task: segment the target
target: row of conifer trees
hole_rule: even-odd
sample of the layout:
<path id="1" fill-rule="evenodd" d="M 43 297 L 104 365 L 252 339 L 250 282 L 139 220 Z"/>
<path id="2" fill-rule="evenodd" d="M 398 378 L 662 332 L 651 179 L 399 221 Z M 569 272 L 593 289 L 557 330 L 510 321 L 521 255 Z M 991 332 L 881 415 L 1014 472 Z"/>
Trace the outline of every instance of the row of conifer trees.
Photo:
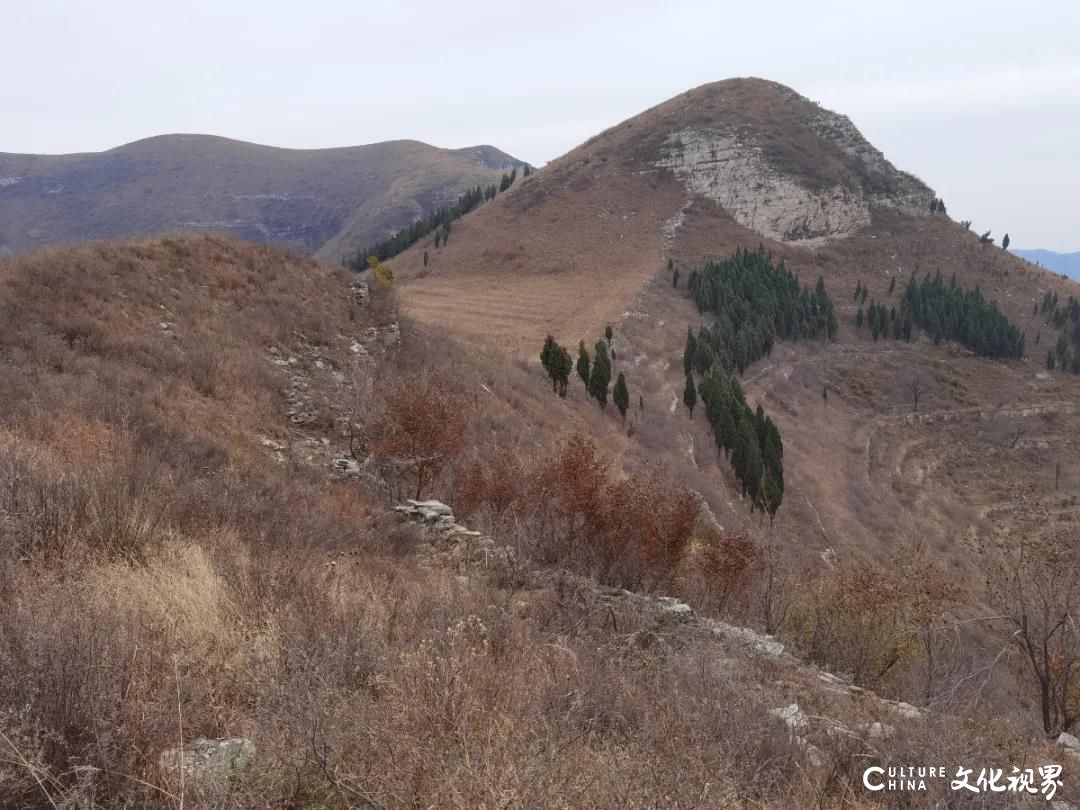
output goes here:
<path id="1" fill-rule="evenodd" d="M 462 193 L 452 205 L 439 207 L 428 215 L 399 230 L 389 237 L 360 251 L 346 263 L 354 271 L 364 271 L 369 267 L 368 257 L 373 256 L 380 261 L 385 261 L 401 253 L 431 233 L 436 232 L 436 247 L 448 240 L 451 229 L 450 223 L 475 209 L 483 203 L 492 199 L 499 193 L 506 191 L 513 185 L 517 177 L 517 168 L 508 173 L 503 173 L 499 185 L 491 184 L 485 188 L 479 185 Z M 532 171 L 527 165 L 523 175 L 528 176 Z"/>
<path id="2" fill-rule="evenodd" d="M 777 427 L 761 408 L 750 409 L 737 376 L 755 361 L 771 353 L 775 341 L 817 337 L 833 338 L 838 327 L 834 307 L 821 278 L 813 289 L 800 284 L 799 278 L 762 248 L 753 251 L 739 250 L 727 260 L 711 263 L 690 272 L 688 287 L 699 311 L 715 315 L 711 325 L 702 325 L 696 334 L 689 327 L 682 361 L 686 378 L 684 401 L 691 413 L 699 398 L 703 404 L 719 451 L 726 454 L 746 496 L 752 504 L 774 515 L 784 496 L 783 443 Z"/>

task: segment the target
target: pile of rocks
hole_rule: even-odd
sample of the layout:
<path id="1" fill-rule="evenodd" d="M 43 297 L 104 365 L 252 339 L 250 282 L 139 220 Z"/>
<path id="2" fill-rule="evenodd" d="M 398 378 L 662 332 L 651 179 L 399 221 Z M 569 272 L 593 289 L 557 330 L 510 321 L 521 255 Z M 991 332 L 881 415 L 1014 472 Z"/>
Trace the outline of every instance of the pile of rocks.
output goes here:
<path id="1" fill-rule="evenodd" d="M 493 539 L 478 531 L 471 530 L 457 522 L 449 505 L 436 500 L 419 501 L 407 500 L 404 504 L 394 507 L 394 511 L 405 518 L 422 526 L 431 536 L 434 558 L 442 557 L 452 565 L 488 565 L 496 561 L 508 561 L 514 557 L 513 548 L 506 546 L 497 546 Z"/>
<path id="2" fill-rule="evenodd" d="M 458 528 L 451 507 L 437 500 L 418 501 L 414 500 L 407 500 L 404 505 L 394 506 L 394 511 L 404 515 L 408 518 L 438 532 L 453 532 Z"/>

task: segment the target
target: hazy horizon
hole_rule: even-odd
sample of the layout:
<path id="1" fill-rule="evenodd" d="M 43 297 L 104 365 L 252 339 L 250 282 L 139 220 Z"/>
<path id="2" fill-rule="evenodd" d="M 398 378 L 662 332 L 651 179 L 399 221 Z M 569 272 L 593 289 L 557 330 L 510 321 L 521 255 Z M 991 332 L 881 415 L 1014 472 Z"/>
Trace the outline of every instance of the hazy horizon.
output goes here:
<path id="1" fill-rule="evenodd" d="M 154 9 L 125 0 L 76 9 L 50 0 L 14 10 L 13 34 L 0 56 L 5 75 L 21 77 L 0 88 L 7 126 L 0 137 L 0 151 L 45 154 L 100 151 L 162 133 L 209 134 L 286 148 L 322 148 L 410 138 L 450 149 L 486 143 L 540 166 L 610 126 L 692 87 L 729 77 L 752 75 L 779 81 L 851 120 L 897 167 L 912 172 L 939 191 L 955 219 L 972 219 L 974 228 L 1009 235 L 1014 246 L 1068 252 L 1080 249 L 1072 190 L 1080 181 L 1072 134 L 1080 123 L 1080 60 L 1068 36 L 1080 28 L 1080 8 L 1063 0 L 1030 2 L 1022 15 L 1002 0 L 939 7 L 922 0 L 889 11 L 843 0 L 765 9 L 740 4 L 721 10 L 707 3 L 589 5 L 552 0 L 541 15 L 488 2 L 461 2 L 450 12 L 425 2 L 401 8 L 359 9 L 343 0 L 315 0 L 298 16 L 290 4 L 240 2 L 223 9 L 206 0 Z M 41 53 L 65 53 L 63 62 L 41 60 Z"/>

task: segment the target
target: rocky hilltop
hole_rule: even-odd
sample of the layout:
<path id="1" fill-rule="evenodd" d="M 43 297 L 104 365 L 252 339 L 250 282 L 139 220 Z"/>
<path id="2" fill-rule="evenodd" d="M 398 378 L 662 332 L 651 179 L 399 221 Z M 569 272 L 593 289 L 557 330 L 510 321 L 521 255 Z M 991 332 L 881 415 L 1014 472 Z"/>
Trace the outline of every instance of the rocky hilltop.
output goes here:
<path id="1" fill-rule="evenodd" d="M 874 207 L 893 208 L 911 215 L 927 214 L 935 193 L 913 176 L 897 171 L 879 150 L 870 144 L 847 117 L 818 107 L 800 123 L 821 142 L 813 145 L 817 151 L 838 151 L 850 160 L 851 169 L 860 182 L 845 182 L 846 177 L 807 177 L 775 150 L 759 143 L 753 132 L 741 132 L 735 118 L 730 122 L 720 119 L 709 126 L 689 126 L 667 135 L 655 167 L 671 171 L 684 183 L 687 191 L 716 201 L 741 224 L 777 241 L 811 241 L 848 236 L 871 223 L 871 213 Z M 804 107 L 811 102 L 784 87 L 776 91 L 784 104 Z"/>

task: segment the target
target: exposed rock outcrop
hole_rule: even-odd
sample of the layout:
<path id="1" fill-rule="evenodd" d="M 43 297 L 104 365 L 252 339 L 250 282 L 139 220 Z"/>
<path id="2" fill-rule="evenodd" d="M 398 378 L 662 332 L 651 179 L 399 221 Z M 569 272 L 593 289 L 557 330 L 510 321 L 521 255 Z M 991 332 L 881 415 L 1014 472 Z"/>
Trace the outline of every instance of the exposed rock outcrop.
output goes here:
<path id="1" fill-rule="evenodd" d="M 821 108 L 804 126 L 823 151 L 844 163 L 844 176 L 812 182 L 788 166 L 779 165 L 774 156 L 747 131 L 734 129 L 719 121 L 684 127 L 668 135 L 654 166 L 672 171 L 691 193 L 711 198 L 728 211 L 738 222 L 773 240 L 815 242 L 847 236 L 870 224 L 873 207 L 886 207 L 917 215 L 928 214 L 934 192 L 912 176 L 896 170 L 879 150 L 867 141 L 847 117 Z M 782 92 L 810 104 L 787 88 Z M 812 163 L 816 158 L 811 154 L 804 158 Z"/>

